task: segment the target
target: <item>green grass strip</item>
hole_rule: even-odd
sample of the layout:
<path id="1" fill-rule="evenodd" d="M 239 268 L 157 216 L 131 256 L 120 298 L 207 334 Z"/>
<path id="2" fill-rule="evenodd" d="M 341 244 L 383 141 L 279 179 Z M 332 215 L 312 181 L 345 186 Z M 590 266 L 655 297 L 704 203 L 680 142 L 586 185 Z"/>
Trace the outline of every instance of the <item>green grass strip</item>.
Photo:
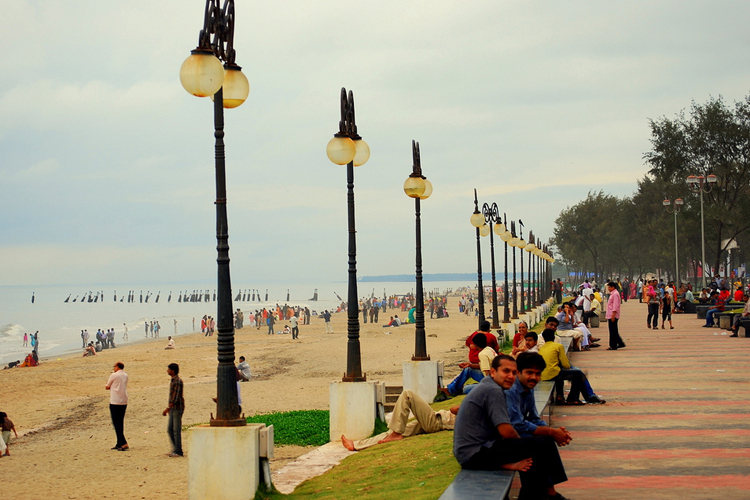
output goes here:
<path id="1" fill-rule="evenodd" d="M 306 410 L 278 413 L 260 414 L 245 418 L 248 423 L 263 423 L 274 426 L 274 440 L 276 445 L 321 446 L 329 442 L 329 410 Z"/>

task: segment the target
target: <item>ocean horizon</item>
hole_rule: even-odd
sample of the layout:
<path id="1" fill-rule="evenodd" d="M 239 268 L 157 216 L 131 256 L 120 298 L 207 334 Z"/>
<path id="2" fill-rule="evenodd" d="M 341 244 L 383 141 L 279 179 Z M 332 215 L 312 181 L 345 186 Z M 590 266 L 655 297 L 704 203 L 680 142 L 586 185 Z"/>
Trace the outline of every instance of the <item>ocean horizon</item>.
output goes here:
<path id="1" fill-rule="evenodd" d="M 115 344 L 120 345 L 126 327 L 130 343 L 145 339 L 144 322 L 158 321 L 161 327 L 160 337 L 166 342 L 167 335 L 178 336 L 200 331 L 200 318 L 204 315 L 216 317 L 215 285 L 180 283 L 138 285 L 117 284 L 64 285 L 14 285 L 0 286 L 0 362 L 4 365 L 12 361 L 23 360 L 32 348 L 23 346 L 23 335 L 39 332 L 39 357 L 45 358 L 82 351 L 81 330 L 88 330 L 91 341 L 98 329 L 116 329 Z M 244 313 L 281 304 L 309 307 L 314 313 L 335 309 L 347 296 L 347 282 L 334 282 L 319 285 L 305 284 L 282 285 L 277 283 L 257 288 L 233 286 L 233 309 L 240 308 Z M 414 294 L 415 282 L 411 281 L 370 281 L 358 280 L 358 297 Z M 424 292 L 455 290 L 461 287 L 475 286 L 476 281 L 424 281 Z M 199 290 L 210 295 L 210 302 L 180 302 L 181 294 Z M 134 302 L 127 302 L 129 292 L 134 292 Z M 90 293 L 98 297 L 96 301 L 87 301 Z M 240 301 L 235 301 L 237 294 L 241 294 Z M 317 290 L 317 300 L 312 300 Z"/>

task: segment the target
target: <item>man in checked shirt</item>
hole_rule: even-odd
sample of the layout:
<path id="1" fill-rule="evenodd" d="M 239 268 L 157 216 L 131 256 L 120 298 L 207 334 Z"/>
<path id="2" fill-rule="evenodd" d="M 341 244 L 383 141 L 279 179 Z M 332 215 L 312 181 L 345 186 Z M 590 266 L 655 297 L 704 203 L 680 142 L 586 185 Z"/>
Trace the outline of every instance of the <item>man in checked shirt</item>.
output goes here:
<path id="1" fill-rule="evenodd" d="M 179 376 L 179 365 L 175 363 L 168 364 L 167 372 L 171 377 L 168 407 L 163 411 L 163 415 L 169 417 L 167 430 L 173 447 L 173 452 L 167 455 L 171 457 L 183 457 L 181 437 L 181 421 L 184 410 L 183 383 Z"/>

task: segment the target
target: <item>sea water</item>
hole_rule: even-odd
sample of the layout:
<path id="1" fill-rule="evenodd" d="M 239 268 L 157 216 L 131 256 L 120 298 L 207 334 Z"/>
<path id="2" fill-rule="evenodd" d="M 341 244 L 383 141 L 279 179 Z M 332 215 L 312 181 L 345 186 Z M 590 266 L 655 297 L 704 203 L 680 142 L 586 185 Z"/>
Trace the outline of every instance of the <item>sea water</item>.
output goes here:
<path id="1" fill-rule="evenodd" d="M 0 364 L 23 359 L 31 351 L 30 340 L 28 348 L 23 346 L 24 332 L 30 336 L 39 331 L 39 356 L 43 359 L 66 353 L 81 352 L 82 345 L 81 332 L 85 328 L 93 341 L 97 329 L 114 329 L 116 346 L 146 339 L 144 322 L 158 321 L 161 327 L 160 336 L 166 344 L 166 336 L 178 336 L 199 331 L 201 318 L 206 315 L 216 318 L 215 284 L 178 284 L 146 285 L 99 284 L 95 285 L 7 286 L 0 286 Z M 283 305 L 308 307 L 315 314 L 333 310 L 347 298 L 347 283 L 327 283 L 322 285 L 299 284 L 287 286 L 277 284 L 255 288 L 259 293 L 253 301 L 253 288 L 233 287 L 233 310 L 240 308 L 244 313 L 246 326 L 248 312 Z M 413 282 L 359 282 L 358 297 L 413 294 L 415 286 Z M 180 294 L 196 290 L 210 294 L 210 302 L 179 302 Z M 466 283 L 450 282 L 424 282 L 425 297 L 432 290 L 454 289 Z M 95 302 L 88 302 L 89 292 L 96 296 L 98 291 L 99 299 Z M 134 302 L 127 302 L 128 291 L 134 291 Z M 127 326 L 129 341 L 123 341 L 123 334 Z M 311 300 L 316 289 L 318 293 L 318 301 Z M 238 302 L 234 300 L 239 292 L 243 295 Z"/>

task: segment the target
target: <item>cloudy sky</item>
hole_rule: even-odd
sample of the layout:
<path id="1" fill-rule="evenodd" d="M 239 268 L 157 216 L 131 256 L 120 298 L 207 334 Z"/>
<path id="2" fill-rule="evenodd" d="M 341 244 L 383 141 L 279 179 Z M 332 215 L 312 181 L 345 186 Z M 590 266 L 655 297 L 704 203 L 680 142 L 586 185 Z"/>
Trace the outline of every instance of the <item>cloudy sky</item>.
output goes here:
<path id="1" fill-rule="evenodd" d="M 250 81 L 251 93 L 245 105 L 226 112 L 226 133 L 229 227 L 233 283 L 248 286 L 273 283 L 346 280 L 346 169 L 329 163 L 324 147 L 338 126 L 340 87 L 354 90 L 359 131 L 371 147 L 371 160 L 355 170 L 359 276 L 414 272 L 414 205 L 401 188 L 411 169 L 411 139 L 420 141 L 424 173 L 434 184 L 434 195 L 423 203 L 424 272 L 472 272 L 475 268 L 475 239 L 468 219 L 473 209 L 472 189 L 477 187 L 481 202 L 496 202 L 509 218 L 523 219 L 527 228 L 548 239 L 558 212 L 597 189 L 622 196 L 633 192 L 646 169 L 641 155 L 649 149 L 649 119 L 674 115 L 695 101 L 722 94 L 728 102 L 744 98 L 750 88 L 750 3 L 742 1 L 557 2 L 499 1 L 236 1 L 236 57 Z M 197 43 L 204 7 L 203 0 L 100 2 L 77 0 L 2 0 L 4 43 L 0 64 L 0 284 L 211 282 L 216 274 L 212 102 L 187 95 L 178 81 L 179 66 Z"/>

